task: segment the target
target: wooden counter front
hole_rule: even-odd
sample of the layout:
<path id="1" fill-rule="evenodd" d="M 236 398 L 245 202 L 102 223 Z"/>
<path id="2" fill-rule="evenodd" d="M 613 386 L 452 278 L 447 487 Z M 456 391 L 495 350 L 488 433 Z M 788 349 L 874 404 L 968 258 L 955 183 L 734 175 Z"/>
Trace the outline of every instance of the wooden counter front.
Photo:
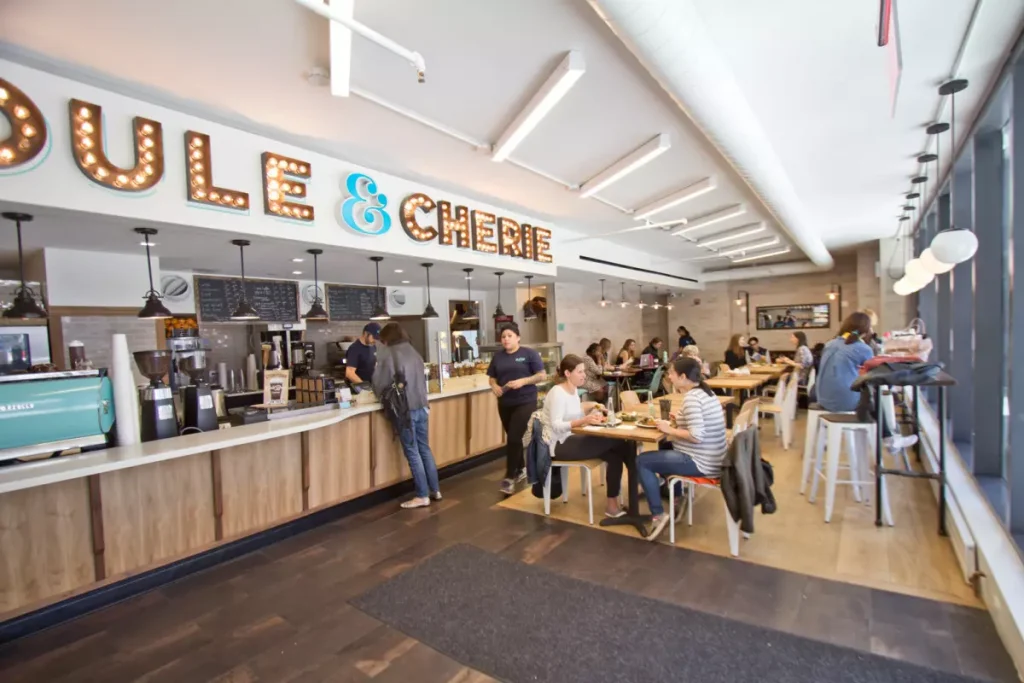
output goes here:
<path id="1" fill-rule="evenodd" d="M 167 459 L 0 494 L 0 622 L 96 587 L 170 563 L 286 522 L 318 509 L 350 500 L 412 477 L 400 445 L 380 410 L 356 410 L 303 430 L 241 443 L 229 433 L 208 435 L 214 445 L 222 438 L 224 445 Z M 501 446 L 503 437 L 493 394 L 484 392 L 434 397 L 430 402 L 429 440 L 439 469 Z"/>

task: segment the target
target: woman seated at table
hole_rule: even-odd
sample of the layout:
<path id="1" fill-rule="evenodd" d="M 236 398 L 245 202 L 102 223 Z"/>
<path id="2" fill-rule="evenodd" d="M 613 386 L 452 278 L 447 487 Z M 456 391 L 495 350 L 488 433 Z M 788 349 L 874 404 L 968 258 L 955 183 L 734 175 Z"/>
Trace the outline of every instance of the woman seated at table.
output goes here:
<path id="1" fill-rule="evenodd" d="M 605 420 L 602 406 L 592 402 L 582 402 L 577 391 L 586 382 L 585 359 L 570 353 L 561 362 L 558 368 L 557 384 L 546 394 L 544 408 L 547 412 L 547 419 L 552 433 L 550 445 L 554 447 L 554 460 L 563 462 L 601 459 L 607 463 L 607 487 L 606 517 L 622 517 L 625 513 L 618 504 L 624 461 L 629 452 L 630 444 L 625 441 L 588 435 L 575 435 L 571 433 L 573 429 L 600 424 Z"/>
<path id="2" fill-rule="evenodd" d="M 822 353 L 812 400 L 823 410 L 830 412 L 856 412 L 861 394 L 850 388 L 859 375 L 860 367 L 874 355 L 869 345 L 863 341 L 872 335 L 871 317 L 862 312 L 854 312 L 843 321 L 839 336 L 826 344 Z M 883 440 L 889 449 L 896 450 L 910 446 L 917 442 L 917 436 L 894 435 L 883 419 L 882 430 Z"/>
<path id="3" fill-rule="evenodd" d="M 704 377 L 710 377 L 710 368 L 708 363 L 703 361 L 701 357 L 699 348 L 695 345 L 688 345 L 681 350 L 680 357 L 684 357 L 693 359 L 701 363 L 702 373 Z"/>
<path id="4" fill-rule="evenodd" d="M 793 359 L 782 356 L 778 357 L 777 361 L 792 367 L 799 368 L 798 383 L 806 386 L 810 369 L 814 366 L 814 357 L 807 343 L 806 334 L 801 331 L 796 331 L 791 336 L 791 341 L 794 345 L 796 350 Z"/>
<path id="5" fill-rule="evenodd" d="M 611 356 L 612 346 L 611 340 L 607 338 L 602 338 L 599 343 L 601 360 L 600 364 L 603 368 L 608 369 L 613 365 Z"/>
<path id="6" fill-rule="evenodd" d="M 650 342 L 643 350 L 641 356 L 646 355 L 652 355 L 656 361 L 660 361 L 661 357 L 661 350 L 663 346 L 663 341 L 658 337 L 654 337 Z"/>
<path id="7" fill-rule="evenodd" d="M 637 460 L 638 475 L 652 514 L 652 532 L 647 538 L 652 541 L 663 529 L 672 513 L 664 510 L 657 475 L 667 476 L 676 475 L 715 478 L 720 476 L 727 449 L 725 416 L 718 398 L 703 381 L 700 363 L 695 359 L 683 357 L 672 362 L 669 367 L 669 376 L 676 392 L 684 394 L 683 402 L 675 418 L 675 426 L 668 420 L 657 420 L 658 429 L 672 442 L 672 449 L 641 454 Z"/>
<path id="8" fill-rule="evenodd" d="M 747 357 L 749 362 L 763 362 L 770 363 L 770 352 L 765 348 L 761 346 L 757 337 L 750 337 L 746 349 Z"/>
<path id="9" fill-rule="evenodd" d="M 607 384 L 603 376 L 604 369 L 600 346 L 598 343 L 591 343 L 586 350 L 586 354 L 583 360 L 585 367 L 585 381 L 582 387 L 589 399 L 603 403 L 607 398 Z"/>
<path id="10" fill-rule="evenodd" d="M 635 359 L 636 343 L 634 339 L 626 339 L 618 355 L 616 364 L 625 367 L 632 365 Z"/>
<path id="11" fill-rule="evenodd" d="M 746 343 L 742 334 L 735 334 L 731 337 L 729 345 L 725 353 L 725 362 L 730 369 L 736 369 L 747 365 L 746 354 Z"/>

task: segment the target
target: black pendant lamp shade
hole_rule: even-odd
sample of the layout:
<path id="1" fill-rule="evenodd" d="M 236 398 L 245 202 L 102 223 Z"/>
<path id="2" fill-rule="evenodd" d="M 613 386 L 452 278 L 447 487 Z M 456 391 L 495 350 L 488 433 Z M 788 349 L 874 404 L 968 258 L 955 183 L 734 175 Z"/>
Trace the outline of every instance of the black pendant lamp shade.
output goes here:
<path id="1" fill-rule="evenodd" d="M 323 299 L 321 298 L 318 280 L 318 256 L 323 253 L 323 249 L 310 249 L 306 251 L 314 257 L 314 299 L 309 309 L 303 318 L 307 320 L 328 320 L 328 313 L 325 309 Z"/>
<path id="2" fill-rule="evenodd" d="M 435 264 L 431 263 L 424 263 L 420 265 L 425 268 L 426 272 L 427 290 L 428 302 L 421 317 L 425 319 L 434 319 L 439 318 L 439 315 L 432 305 L 431 300 L 430 275 L 430 268 Z"/>
<path id="3" fill-rule="evenodd" d="M 149 289 L 144 297 L 145 301 L 144 307 L 138 314 L 138 318 L 147 319 L 163 319 L 173 317 L 173 315 L 161 302 L 162 296 L 154 289 L 150 250 L 151 243 L 150 237 L 156 235 L 158 230 L 150 228 L 140 227 L 133 230 L 143 237 L 143 243 L 146 249 L 147 264 L 149 280 Z"/>
<path id="4" fill-rule="evenodd" d="M 238 239 L 230 241 L 232 244 L 239 247 L 242 285 L 242 296 L 235 310 L 231 316 L 231 320 L 240 321 L 247 321 L 258 320 L 260 316 L 256 310 L 250 303 L 247 296 L 244 263 L 244 248 L 250 245 L 250 241 Z"/>
<path id="5" fill-rule="evenodd" d="M 479 320 L 479 316 L 476 306 L 472 300 L 471 291 L 471 275 L 474 269 L 472 268 L 465 268 L 462 270 L 466 273 L 467 295 L 467 303 L 466 310 L 461 317 L 461 320 L 465 322 L 470 322 Z"/>
<path id="6" fill-rule="evenodd" d="M 15 212 L 4 212 L 1 217 L 15 222 L 17 232 L 20 284 L 15 293 L 13 305 L 2 313 L 2 317 L 9 319 L 38 319 L 47 317 L 47 313 L 42 304 L 38 302 L 32 289 L 27 286 L 24 271 L 24 262 L 21 231 L 21 222 L 31 222 L 33 218 L 31 215 Z"/>
<path id="7" fill-rule="evenodd" d="M 908 200 L 911 200 L 919 198 L 922 195 L 918 192 L 910 192 L 905 195 Z"/>
<path id="8" fill-rule="evenodd" d="M 501 303 L 501 277 L 505 274 L 502 270 L 494 273 L 498 279 L 498 299 L 496 307 L 494 313 L 493 317 L 496 318 L 505 316 Z"/>
<path id="9" fill-rule="evenodd" d="M 523 277 L 527 281 L 528 289 L 528 296 L 523 308 L 524 317 L 524 321 L 531 321 L 536 320 L 538 316 L 533 304 L 532 289 L 532 283 L 533 275 L 527 275 Z"/>
<path id="10" fill-rule="evenodd" d="M 369 259 L 375 263 L 376 284 L 378 295 L 378 300 L 370 319 L 372 321 L 385 321 L 390 320 L 390 316 L 380 299 L 379 268 L 379 263 L 383 261 L 383 257 L 375 256 Z"/>

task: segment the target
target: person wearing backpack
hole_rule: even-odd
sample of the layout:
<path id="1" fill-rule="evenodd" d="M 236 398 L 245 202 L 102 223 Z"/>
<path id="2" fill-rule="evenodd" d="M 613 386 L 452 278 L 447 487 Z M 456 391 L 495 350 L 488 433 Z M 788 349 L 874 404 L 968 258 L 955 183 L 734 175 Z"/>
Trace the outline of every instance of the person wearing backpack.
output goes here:
<path id="1" fill-rule="evenodd" d="M 407 333 L 398 323 L 390 322 L 380 332 L 380 341 L 383 346 L 378 353 L 371 384 L 401 444 L 413 477 L 416 496 L 400 505 L 405 509 L 427 507 L 434 501 L 441 500 L 437 468 L 429 443 L 429 420 L 427 390 L 423 359 L 411 344 Z"/>

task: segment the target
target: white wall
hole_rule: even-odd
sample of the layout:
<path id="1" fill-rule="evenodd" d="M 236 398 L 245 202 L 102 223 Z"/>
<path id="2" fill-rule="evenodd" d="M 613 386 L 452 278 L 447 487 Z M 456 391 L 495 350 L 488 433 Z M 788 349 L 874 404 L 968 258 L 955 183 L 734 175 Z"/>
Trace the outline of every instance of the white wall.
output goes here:
<path id="1" fill-rule="evenodd" d="M 134 255 L 47 248 L 44 252 L 48 306 L 53 307 L 74 306 L 133 307 L 142 308 L 145 294 L 149 288 L 146 259 L 145 255 Z M 158 259 L 154 258 L 154 281 L 159 273 Z"/>

